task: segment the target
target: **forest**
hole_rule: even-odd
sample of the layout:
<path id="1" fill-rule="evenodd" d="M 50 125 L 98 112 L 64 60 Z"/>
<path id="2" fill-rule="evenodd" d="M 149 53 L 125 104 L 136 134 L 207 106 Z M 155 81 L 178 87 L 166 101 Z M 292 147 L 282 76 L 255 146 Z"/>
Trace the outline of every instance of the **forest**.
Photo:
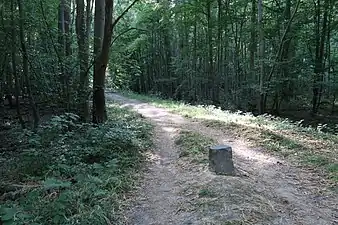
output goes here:
<path id="1" fill-rule="evenodd" d="M 185 1 L 101 1 L 66 1 L 60 1 L 20 3 L 15 1 L 2 3 L 1 53 L 1 96 L 8 96 L 7 100 L 26 98 L 31 108 L 30 119 L 18 117 L 21 124 L 26 120 L 33 120 L 36 127 L 39 123 L 39 103 L 48 101 L 68 112 L 76 112 L 86 121 L 101 122 L 105 120 L 104 88 L 127 89 L 140 93 L 157 95 L 194 104 L 198 103 L 214 105 L 223 108 L 253 112 L 257 114 L 269 113 L 279 116 L 294 116 L 325 120 L 325 116 L 332 116 L 333 122 L 336 115 L 336 38 L 337 23 L 336 18 L 337 2 L 330 0 L 313 2 L 301 1 L 225 1 L 207 0 Z M 93 102 L 93 113 L 88 109 Z"/>
<path id="2" fill-rule="evenodd" d="M 338 42 L 338 1 L 330 0 L 141 0 L 0 0 L 0 11 L 0 224 L 123 224 L 119 212 L 129 204 L 126 196 L 135 189 L 142 178 L 137 175 L 147 160 L 146 153 L 154 144 L 151 137 L 159 138 L 158 123 L 148 121 L 150 115 L 121 106 L 120 97 L 115 96 L 114 92 L 163 108 L 189 119 L 198 119 L 202 115 L 218 113 L 226 118 L 220 122 L 206 120 L 201 124 L 216 129 L 226 126 L 234 135 L 238 135 L 287 158 L 298 154 L 295 149 L 305 153 L 294 157 L 306 158 L 304 166 L 320 170 L 326 185 L 336 189 L 338 169 L 335 145 L 338 141 Z M 180 146 L 202 150 L 218 140 L 203 140 L 198 134 L 184 137 L 193 142 Z M 259 224 L 248 220 L 239 224 Z M 257 127 L 260 136 L 253 136 Z M 202 148 L 195 140 L 205 144 Z M 300 139 L 307 143 L 297 143 Z M 147 222 L 134 224 L 151 224 Z"/>

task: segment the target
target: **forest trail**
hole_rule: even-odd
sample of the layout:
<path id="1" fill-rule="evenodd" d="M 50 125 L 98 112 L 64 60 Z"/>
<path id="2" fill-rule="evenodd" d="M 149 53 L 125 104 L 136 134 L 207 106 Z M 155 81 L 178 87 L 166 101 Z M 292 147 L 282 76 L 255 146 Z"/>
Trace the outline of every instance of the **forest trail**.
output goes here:
<path id="1" fill-rule="evenodd" d="M 204 126 L 197 121 L 190 120 L 171 113 L 166 110 L 137 100 L 129 99 L 117 94 L 107 93 L 107 99 L 116 101 L 123 107 L 131 108 L 150 120 L 155 126 L 154 137 L 155 147 L 149 157 L 151 162 L 145 176 L 141 187 L 137 192 L 134 204 L 126 214 L 128 225 L 180 225 L 189 224 L 196 225 L 205 224 L 230 225 L 235 224 L 298 225 L 332 225 L 338 223 L 338 199 L 336 194 L 319 194 L 316 177 L 311 172 L 299 169 L 282 160 L 267 154 L 259 149 L 252 149 L 242 140 L 237 139 L 221 131 Z M 181 130 L 190 130 L 212 138 L 220 144 L 230 144 L 233 149 L 235 167 L 239 170 L 239 176 L 217 176 L 208 171 L 207 165 L 200 165 L 192 164 L 185 159 L 180 157 L 180 148 L 174 143 Z M 201 191 L 208 194 L 201 195 Z"/>

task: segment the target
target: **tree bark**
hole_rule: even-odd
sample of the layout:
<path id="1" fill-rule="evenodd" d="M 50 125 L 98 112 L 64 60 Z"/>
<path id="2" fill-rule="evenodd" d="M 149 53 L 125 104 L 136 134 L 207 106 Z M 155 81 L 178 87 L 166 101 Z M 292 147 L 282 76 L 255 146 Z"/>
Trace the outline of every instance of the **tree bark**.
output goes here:
<path id="1" fill-rule="evenodd" d="M 87 23 L 88 19 L 85 14 L 85 4 L 84 0 L 77 0 L 76 2 L 77 6 L 76 11 L 76 29 L 78 44 L 78 58 L 80 65 L 80 81 L 78 89 L 78 94 L 80 114 L 83 121 L 88 122 L 89 120 L 89 113 L 88 92 L 88 87 L 89 81 L 88 76 L 87 69 L 89 65 L 89 32 L 88 34 L 89 27 L 89 23 Z M 90 0 L 87 0 L 87 10 L 90 9 Z M 87 16 L 91 16 L 87 12 Z"/>
<path id="2" fill-rule="evenodd" d="M 222 36 L 223 28 L 223 5 L 222 0 L 217 0 L 218 6 L 218 16 L 217 45 L 217 71 L 215 75 L 215 83 L 213 93 L 214 94 L 213 99 L 213 104 L 218 106 L 220 103 L 219 97 L 220 95 L 220 81 L 222 66 L 222 42 L 223 34 Z"/>
<path id="3" fill-rule="evenodd" d="M 34 129 L 37 129 L 39 124 L 39 120 L 40 120 L 38 109 L 35 103 L 35 101 L 32 93 L 30 80 L 29 75 L 28 58 L 28 54 L 25 42 L 24 35 L 24 18 L 21 0 L 18 0 L 18 4 L 20 19 L 20 38 L 21 46 L 23 57 L 23 72 L 27 89 L 30 105 L 32 109 L 33 118 L 34 122 Z"/>
<path id="4" fill-rule="evenodd" d="M 256 37 L 257 33 L 256 30 L 257 20 L 256 16 L 257 12 L 257 5 L 256 0 L 251 0 L 251 5 L 252 9 L 251 14 L 251 23 L 250 42 L 250 61 L 249 68 L 252 80 L 255 80 L 255 56 L 257 49 Z"/>
<path id="5" fill-rule="evenodd" d="M 259 51 L 260 67 L 259 86 L 259 92 L 260 96 L 259 101 L 259 113 L 262 114 L 263 114 L 265 110 L 264 101 L 264 56 L 265 46 L 263 24 L 263 0 L 258 0 L 258 16 L 259 36 Z"/>
<path id="6" fill-rule="evenodd" d="M 324 77 L 325 67 L 324 53 L 325 51 L 325 44 L 328 30 L 327 26 L 328 20 L 329 0 L 325 0 L 324 5 L 324 12 L 322 26 L 322 31 L 320 28 L 321 22 L 321 5 L 320 0 L 317 0 L 316 21 L 316 48 L 315 63 L 313 83 L 313 87 L 312 110 L 312 114 L 317 114 L 320 103 L 323 86 L 322 82 Z"/>
<path id="7" fill-rule="evenodd" d="M 59 47 L 58 50 L 58 54 L 60 58 L 60 81 L 62 89 L 62 91 L 60 94 L 60 99 L 64 99 L 66 95 L 66 87 L 65 82 L 66 78 L 65 63 L 65 48 L 66 44 L 65 35 L 65 0 L 60 0 L 59 6 L 58 31 L 58 43 Z"/>
<path id="8" fill-rule="evenodd" d="M 63 19 L 64 25 L 64 44 L 65 56 L 64 60 L 65 70 L 64 78 L 65 88 L 65 98 L 67 111 L 70 111 L 71 103 L 70 83 L 71 75 L 70 63 L 68 57 L 72 55 L 71 42 L 72 44 L 71 34 L 72 36 L 71 29 L 71 0 L 64 0 L 64 21 Z"/>
<path id="9" fill-rule="evenodd" d="M 107 16 L 109 16 L 108 13 L 112 14 L 112 9 L 109 10 L 109 4 L 107 7 L 106 2 L 112 4 L 112 0 L 96 0 L 95 3 L 94 40 L 94 50 L 95 60 L 94 69 L 93 92 L 93 123 L 101 123 L 105 122 L 107 118 L 105 102 L 104 86 L 105 80 L 105 76 L 106 64 L 102 63 L 103 47 L 103 40 L 105 35 L 106 23 Z M 108 9 L 109 13 L 104 11 Z"/>
<path id="10" fill-rule="evenodd" d="M 15 6 L 14 0 L 11 3 L 11 9 L 12 13 L 11 15 L 12 35 L 12 44 L 11 48 L 12 64 L 12 71 L 10 72 L 13 72 L 15 83 L 15 89 L 16 109 L 19 122 L 23 130 L 25 127 L 25 125 L 22 117 L 21 110 L 20 101 L 19 103 L 20 88 L 17 71 L 16 62 L 16 28 L 14 20 L 14 16 Z M 11 106 L 12 106 L 12 101 L 11 103 L 12 98 L 12 94 L 9 101 Z"/>
<path id="11" fill-rule="evenodd" d="M 119 21 L 139 0 L 135 0 L 113 21 L 112 15 L 113 11 L 113 0 L 96 0 L 95 11 L 95 21 L 94 34 L 95 38 L 94 47 L 94 53 L 98 58 L 95 63 L 94 68 L 93 95 L 93 123 L 102 123 L 107 120 L 107 116 L 105 98 L 105 75 L 108 62 L 109 58 L 109 52 L 111 44 L 113 30 L 115 26 Z"/>

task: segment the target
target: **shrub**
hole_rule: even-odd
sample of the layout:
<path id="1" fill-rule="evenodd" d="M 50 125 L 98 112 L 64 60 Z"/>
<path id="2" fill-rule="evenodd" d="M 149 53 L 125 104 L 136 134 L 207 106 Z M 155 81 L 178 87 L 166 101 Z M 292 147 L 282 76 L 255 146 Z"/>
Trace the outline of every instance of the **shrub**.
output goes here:
<path id="1" fill-rule="evenodd" d="M 3 224 L 105 224 L 109 221 L 113 224 L 118 224 L 119 219 L 116 213 L 120 206 L 122 194 L 132 189 L 135 181 L 137 171 L 143 160 L 142 151 L 149 147 L 150 143 L 151 126 L 143 121 L 139 116 L 120 108 L 114 107 L 109 111 L 113 118 L 103 125 L 98 126 L 80 123 L 78 117 L 72 113 L 54 117 L 36 133 L 27 131 L 19 138 L 21 146 L 26 147 L 18 154 L 14 154 L 3 169 L 2 173 L 5 178 L 1 184 L 5 191 L 1 197 L 0 216 Z M 15 179 L 11 174 L 19 174 Z"/>

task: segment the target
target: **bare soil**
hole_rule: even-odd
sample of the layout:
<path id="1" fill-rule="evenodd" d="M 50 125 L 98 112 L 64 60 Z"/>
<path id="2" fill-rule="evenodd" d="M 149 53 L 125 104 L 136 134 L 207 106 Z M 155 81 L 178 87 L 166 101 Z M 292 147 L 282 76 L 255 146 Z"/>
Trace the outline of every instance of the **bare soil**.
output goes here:
<path id="1" fill-rule="evenodd" d="M 156 225 L 213 224 L 217 225 L 246 224 L 285 225 L 329 225 L 338 224 L 338 198 L 336 193 L 325 190 L 325 186 L 321 184 L 321 178 L 318 174 L 296 166 L 275 156 L 270 155 L 263 149 L 252 149 L 246 141 L 239 138 L 234 133 L 221 131 L 214 128 L 207 127 L 201 123 L 170 113 L 166 110 L 140 101 L 126 98 L 117 94 L 107 94 L 107 99 L 116 101 L 123 107 L 130 107 L 151 121 L 155 126 L 154 139 L 155 147 L 149 155 L 149 167 L 146 172 L 141 186 L 135 195 L 130 208 L 126 210 L 126 224 L 135 225 Z M 217 176 L 209 171 L 206 164 L 191 163 L 188 159 L 179 157 L 180 149 L 174 142 L 181 130 L 193 131 L 214 139 L 216 144 L 228 144 L 232 146 L 235 166 L 237 170 L 237 176 Z"/>

